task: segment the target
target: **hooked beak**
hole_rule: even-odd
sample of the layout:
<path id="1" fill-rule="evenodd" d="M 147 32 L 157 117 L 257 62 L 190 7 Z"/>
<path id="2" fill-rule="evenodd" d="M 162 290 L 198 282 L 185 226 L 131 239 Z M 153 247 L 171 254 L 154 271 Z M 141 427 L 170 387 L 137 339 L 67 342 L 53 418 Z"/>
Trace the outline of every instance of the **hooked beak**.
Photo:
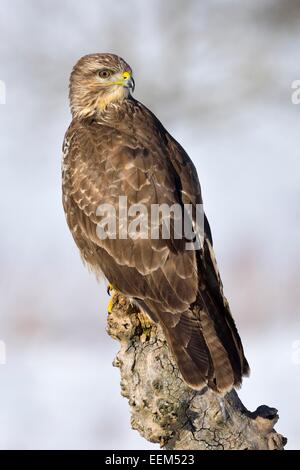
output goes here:
<path id="1" fill-rule="evenodd" d="M 126 87 L 128 87 L 131 91 L 132 89 L 132 93 L 134 93 L 135 87 L 135 82 L 133 78 L 134 77 L 130 77 L 127 81 Z"/>
<path id="2" fill-rule="evenodd" d="M 134 92 L 135 88 L 135 82 L 133 78 L 129 72 L 124 72 L 123 74 L 124 86 L 129 89 L 132 90 L 132 94 Z"/>

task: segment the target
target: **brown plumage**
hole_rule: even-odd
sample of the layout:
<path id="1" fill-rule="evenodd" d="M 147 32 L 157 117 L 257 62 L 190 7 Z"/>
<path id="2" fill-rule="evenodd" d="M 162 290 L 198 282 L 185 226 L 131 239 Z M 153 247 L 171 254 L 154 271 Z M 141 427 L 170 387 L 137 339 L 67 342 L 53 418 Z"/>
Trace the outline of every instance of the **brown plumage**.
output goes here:
<path id="1" fill-rule="evenodd" d="M 171 236 L 170 240 L 146 238 L 100 239 L 97 234 L 97 225 L 100 219 L 96 209 L 101 204 L 110 204 L 117 208 L 120 196 L 128 197 L 128 206 L 142 202 L 148 209 L 153 204 L 190 204 L 194 207 L 202 202 L 200 185 L 194 165 L 186 153 L 148 109 L 132 97 L 130 93 L 133 83 L 131 68 L 120 57 L 110 54 L 94 54 L 82 58 L 73 69 L 70 85 L 70 98 L 73 120 L 66 134 L 63 149 L 63 205 L 71 232 L 85 262 L 97 273 L 102 272 L 111 284 L 123 294 L 135 300 L 153 320 L 160 323 L 184 379 L 193 388 L 200 389 L 207 385 L 221 393 L 241 384 L 242 376 L 249 373 L 248 364 L 244 356 L 242 344 L 225 297 L 214 256 L 209 226 L 206 218 L 204 242 L 201 250 L 186 250 L 184 240 Z"/>

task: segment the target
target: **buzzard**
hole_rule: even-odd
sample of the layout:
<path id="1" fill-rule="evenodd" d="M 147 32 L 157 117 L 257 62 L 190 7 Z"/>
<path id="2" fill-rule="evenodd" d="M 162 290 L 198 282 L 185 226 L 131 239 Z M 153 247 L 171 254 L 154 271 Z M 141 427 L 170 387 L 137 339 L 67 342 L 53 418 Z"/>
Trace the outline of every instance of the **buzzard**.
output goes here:
<path id="1" fill-rule="evenodd" d="M 62 172 L 63 188 L 63 205 L 69 228 L 85 263 L 97 274 L 102 273 L 113 287 L 139 305 L 153 320 L 161 325 L 170 348 L 186 383 L 191 387 L 198 390 L 208 386 L 217 392 L 223 393 L 241 384 L 242 376 L 248 374 L 249 368 L 238 332 L 225 297 L 213 250 L 211 233 L 207 220 L 204 216 L 204 233 L 200 249 L 187 249 L 185 236 L 179 237 L 170 229 L 168 237 L 122 236 L 99 236 L 99 207 L 105 205 L 116 209 L 115 216 L 120 220 L 119 202 L 121 197 L 125 197 L 128 205 L 142 204 L 147 209 L 159 205 L 172 206 L 176 204 L 183 208 L 188 204 L 193 209 L 202 204 L 201 190 L 196 170 L 190 158 L 184 150 L 167 131 L 153 113 L 132 97 L 134 82 L 130 66 L 121 58 L 115 55 L 98 53 L 82 57 L 74 67 L 70 80 L 70 105 L 73 119 L 64 139 Z M 159 236 L 167 219 L 161 217 L 157 223 Z M 176 216 L 169 211 L 170 228 L 175 226 Z M 191 210 L 189 217 L 194 225 L 195 211 Z"/>

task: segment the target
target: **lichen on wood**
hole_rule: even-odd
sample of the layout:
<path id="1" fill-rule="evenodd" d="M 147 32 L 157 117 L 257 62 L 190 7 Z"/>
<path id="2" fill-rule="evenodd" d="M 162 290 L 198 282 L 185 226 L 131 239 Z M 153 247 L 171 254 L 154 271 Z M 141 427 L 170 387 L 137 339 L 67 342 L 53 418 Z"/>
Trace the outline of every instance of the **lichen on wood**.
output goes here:
<path id="1" fill-rule="evenodd" d="M 138 309 L 119 293 L 112 291 L 112 309 L 108 316 L 108 334 L 120 342 L 120 350 L 112 364 L 120 369 L 121 377 L 121 394 L 128 399 L 131 413 L 131 426 L 150 442 L 157 443 L 166 450 L 231 450 L 282 450 L 287 440 L 273 429 L 278 419 L 277 410 L 264 405 L 257 408 L 256 412 L 249 412 L 242 403 L 234 390 L 221 397 L 208 388 L 197 392 L 185 384 L 167 345 L 163 332 L 159 325 L 147 320 L 146 326 Z"/>

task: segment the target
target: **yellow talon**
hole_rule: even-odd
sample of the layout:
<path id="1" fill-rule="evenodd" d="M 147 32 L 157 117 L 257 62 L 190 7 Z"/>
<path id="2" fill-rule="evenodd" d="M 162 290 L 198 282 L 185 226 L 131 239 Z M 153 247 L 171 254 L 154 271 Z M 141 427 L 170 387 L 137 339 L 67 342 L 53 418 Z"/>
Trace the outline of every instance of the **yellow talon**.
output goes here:
<path id="1" fill-rule="evenodd" d="M 139 312 L 138 315 L 139 320 L 141 324 L 141 326 L 143 330 L 147 330 L 151 328 L 152 324 L 152 323 L 148 315 L 143 312 Z"/>
<path id="2" fill-rule="evenodd" d="M 139 312 L 137 315 L 141 325 L 142 330 L 142 334 L 140 337 L 141 342 L 144 342 L 148 340 L 151 336 L 152 322 L 148 316 L 148 315 L 143 312 Z"/>
<path id="3" fill-rule="evenodd" d="M 108 304 L 108 308 L 106 309 L 108 309 L 108 313 L 111 313 L 112 312 L 113 304 L 113 298 L 111 298 Z"/>
<path id="4" fill-rule="evenodd" d="M 111 293 L 114 289 L 113 285 L 110 283 L 109 283 L 107 287 L 107 294 L 110 295 L 111 295 Z"/>

